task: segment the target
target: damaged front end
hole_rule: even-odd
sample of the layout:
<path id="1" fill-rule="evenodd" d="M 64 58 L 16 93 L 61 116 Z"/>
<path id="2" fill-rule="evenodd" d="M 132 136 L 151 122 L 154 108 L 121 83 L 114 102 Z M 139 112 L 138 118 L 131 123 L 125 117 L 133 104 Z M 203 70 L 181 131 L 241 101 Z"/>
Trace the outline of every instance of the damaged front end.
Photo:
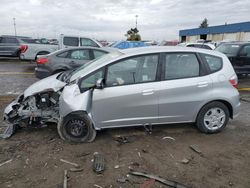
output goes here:
<path id="1" fill-rule="evenodd" d="M 58 116 L 59 108 L 58 103 L 60 95 L 60 92 L 56 92 L 50 91 L 52 92 L 40 93 L 33 96 L 30 96 L 24 99 L 23 95 L 19 96 L 17 99 L 7 106 L 4 112 L 4 120 L 12 124 L 17 124 L 21 126 L 24 125 L 39 125 L 43 124 L 47 122 L 57 122 L 58 120 Z"/>
<path id="2" fill-rule="evenodd" d="M 4 119 L 6 128 L 2 135 L 0 133 L 0 137 L 5 138 L 10 137 L 15 131 L 19 127 L 31 126 L 32 127 L 40 127 L 47 123 L 57 123 L 59 119 L 59 98 L 64 87 L 67 83 L 57 80 L 57 75 L 55 75 L 39 81 L 35 83 L 25 90 L 24 94 L 20 95 L 5 108 L 4 113 Z"/>

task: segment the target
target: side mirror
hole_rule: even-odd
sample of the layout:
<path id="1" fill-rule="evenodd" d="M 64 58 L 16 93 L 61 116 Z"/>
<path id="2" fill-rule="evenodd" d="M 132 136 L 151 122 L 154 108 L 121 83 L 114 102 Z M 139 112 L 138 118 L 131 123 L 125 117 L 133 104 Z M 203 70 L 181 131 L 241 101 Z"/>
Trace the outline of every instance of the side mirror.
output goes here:
<path id="1" fill-rule="evenodd" d="M 101 78 L 97 80 L 96 83 L 96 89 L 103 89 L 104 87 L 104 80 L 105 79 Z"/>

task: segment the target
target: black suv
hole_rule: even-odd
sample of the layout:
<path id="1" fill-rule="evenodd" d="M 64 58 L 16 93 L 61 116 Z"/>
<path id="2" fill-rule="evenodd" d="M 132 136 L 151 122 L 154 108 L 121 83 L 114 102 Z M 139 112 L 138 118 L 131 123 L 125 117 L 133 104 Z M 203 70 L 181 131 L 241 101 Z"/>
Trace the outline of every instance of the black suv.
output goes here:
<path id="1" fill-rule="evenodd" d="M 3 35 L 1 36 L 0 37 L 0 56 L 9 57 L 19 57 L 21 49 L 20 49 L 22 42 L 23 44 L 25 39 L 29 39 L 29 37 L 12 36 L 8 35 Z"/>
<path id="2" fill-rule="evenodd" d="M 237 75 L 241 76 L 245 75 L 250 74 L 250 42 L 233 42 L 231 43 L 223 43 L 218 46 L 215 50 L 216 50 L 223 53 L 228 57 L 234 68 Z"/>

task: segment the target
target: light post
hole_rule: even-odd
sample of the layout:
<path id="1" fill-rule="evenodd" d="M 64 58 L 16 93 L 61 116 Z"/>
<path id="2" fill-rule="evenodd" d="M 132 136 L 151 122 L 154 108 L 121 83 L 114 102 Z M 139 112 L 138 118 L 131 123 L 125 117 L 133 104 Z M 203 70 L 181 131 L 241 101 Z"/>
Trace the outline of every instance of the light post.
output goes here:
<path id="1" fill-rule="evenodd" d="M 15 23 L 16 18 L 13 18 L 14 26 L 15 36 L 17 36 L 16 29 L 16 21 Z"/>
<path id="2" fill-rule="evenodd" d="M 138 15 L 135 15 L 136 19 L 136 29 L 137 27 L 137 23 Z"/>

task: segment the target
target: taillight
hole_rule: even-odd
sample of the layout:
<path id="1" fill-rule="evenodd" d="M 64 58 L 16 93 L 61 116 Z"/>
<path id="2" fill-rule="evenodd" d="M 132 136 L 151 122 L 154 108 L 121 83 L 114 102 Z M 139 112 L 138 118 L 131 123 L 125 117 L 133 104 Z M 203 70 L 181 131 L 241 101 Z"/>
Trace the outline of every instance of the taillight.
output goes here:
<path id="1" fill-rule="evenodd" d="M 48 62 L 48 59 L 46 58 L 38 58 L 37 60 L 37 64 L 44 64 Z"/>
<path id="2" fill-rule="evenodd" d="M 229 81 L 233 87 L 235 87 L 237 90 L 238 86 L 238 79 L 236 75 L 234 75 L 234 77 L 233 75 Z"/>
<path id="3" fill-rule="evenodd" d="M 25 53 L 27 51 L 28 47 L 28 45 L 21 45 L 20 47 L 21 53 Z"/>

